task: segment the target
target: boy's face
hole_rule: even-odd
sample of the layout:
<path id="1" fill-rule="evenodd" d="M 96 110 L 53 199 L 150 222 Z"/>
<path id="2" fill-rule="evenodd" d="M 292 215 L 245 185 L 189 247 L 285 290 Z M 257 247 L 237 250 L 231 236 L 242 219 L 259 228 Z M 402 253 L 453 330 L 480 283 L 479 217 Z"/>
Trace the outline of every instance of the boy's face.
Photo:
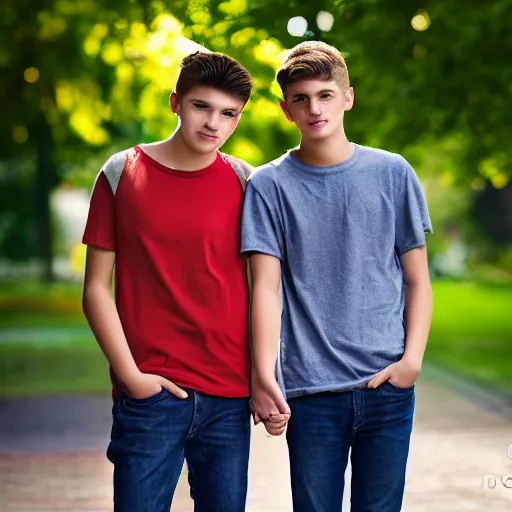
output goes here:
<path id="1" fill-rule="evenodd" d="M 281 102 L 281 107 L 288 120 L 296 124 L 304 140 L 323 140 L 337 133 L 343 125 L 344 112 L 352 108 L 354 99 L 353 88 L 343 90 L 340 83 L 335 80 L 329 81 L 304 79 L 287 86 L 286 91 L 286 99 Z"/>
<path id="2" fill-rule="evenodd" d="M 175 92 L 171 94 L 171 110 L 180 117 L 181 124 L 180 131 L 185 142 L 192 151 L 203 154 L 215 151 L 223 145 L 234 131 L 239 121 L 244 104 L 243 100 L 214 88 L 205 86 L 197 86 L 182 97 L 178 98 Z"/>

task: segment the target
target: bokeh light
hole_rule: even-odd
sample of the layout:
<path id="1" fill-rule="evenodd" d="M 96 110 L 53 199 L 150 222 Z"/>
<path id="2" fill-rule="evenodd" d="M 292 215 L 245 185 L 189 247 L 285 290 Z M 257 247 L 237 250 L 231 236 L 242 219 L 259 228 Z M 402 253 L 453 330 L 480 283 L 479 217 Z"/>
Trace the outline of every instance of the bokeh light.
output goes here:
<path id="1" fill-rule="evenodd" d="M 303 16 L 298 16 L 292 18 L 288 21 L 287 28 L 288 33 L 293 36 L 298 37 L 302 37 L 306 33 L 308 26 L 307 20 Z"/>
<path id="2" fill-rule="evenodd" d="M 324 32 L 328 32 L 331 30 L 334 23 L 334 16 L 330 13 L 326 11 L 321 11 L 317 14 L 316 21 L 317 25 L 320 30 Z"/>
<path id="3" fill-rule="evenodd" d="M 39 74 L 40 76 L 39 70 L 35 67 L 28 67 L 24 72 L 24 78 L 26 82 L 31 83 L 36 83 L 39 78 Z"/>
<path id="4" fill-rule="evenodd" d="M 411 25 L 415 31 L 425 31 L 430 27 L 431 23 L 430 17 L 426 11 L 420 11 L 411 19 Z"/>

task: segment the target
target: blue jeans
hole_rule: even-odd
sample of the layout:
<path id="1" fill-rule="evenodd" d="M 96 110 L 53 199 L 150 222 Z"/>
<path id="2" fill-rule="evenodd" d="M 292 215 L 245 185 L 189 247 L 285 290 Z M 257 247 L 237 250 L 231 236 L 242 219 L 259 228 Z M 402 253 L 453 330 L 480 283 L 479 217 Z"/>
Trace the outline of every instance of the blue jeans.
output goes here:
<path id="1" fill-rule="evenodd" d="M 342 512 L 344 477 L 350 449 L 352 469 L 351 494 L 351 512 L 397 512 L 401 511 L 405 482 L 406 466 L 413 420 L 415 396 L 414 388 L 398 388 L 387 382 L 376 389 L 365 388 L 341 393 L 322 393 L 288 399 L 291 413 L 287 434 L 290 461 L 291 479 L 294 512 Z"/>
<path id="2" fill-rule="evenodd" d="M 250 437 L 250 411 L 248 398 L 234 399 L 210 396 L 188 390 L 188 399 L 178 399 L 164 389 L 157 394 L 145 399 L 134 399 L 122 394 L 114 404 L 112 436 L 106 455 L 114 465 L 114 512 L 169 512 L 176 486 L 185 460 L 188 466 L 191 492 L 195 512 L 244 512 L 246 502 Z"/>

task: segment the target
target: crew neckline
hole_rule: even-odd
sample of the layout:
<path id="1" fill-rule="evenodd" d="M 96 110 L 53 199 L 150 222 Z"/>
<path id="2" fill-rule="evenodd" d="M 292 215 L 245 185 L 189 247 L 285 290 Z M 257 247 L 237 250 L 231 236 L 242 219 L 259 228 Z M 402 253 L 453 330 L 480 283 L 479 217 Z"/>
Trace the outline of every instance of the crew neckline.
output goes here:
<path id="1" fill-rule="evenodd" d="M 164 165 L 156 160 L 147 153 L 146 153 L 141 145 L 137 145 L 135 148 L 136 152 L 151 164 L 151 165 L 159 170 L 178 177 L 187 178 L 199 178 L 210 174 L 219 169 L 219 163 L 222 159 L 221 153 L 217 150 L 215 160 L 208 166 L 204 168 L 192 171 L 187 171 L 175 169 Z"/>
<path id="2" fill-rule="evenodd" d="M 350 143 L 353 145 L 354 149 L 349 158 L 339 163 L 328 166 L 316 166 L 308 164 L 299 159 L 291 153 L 297 148 L 288 151 L 285 157 L 285 159 L 295 167 L 307 172 L 317 175 L 337 173 L 346 171 L 353 167 L 358 161 L 362 151 L 361 146 L 355 143 Z"/>

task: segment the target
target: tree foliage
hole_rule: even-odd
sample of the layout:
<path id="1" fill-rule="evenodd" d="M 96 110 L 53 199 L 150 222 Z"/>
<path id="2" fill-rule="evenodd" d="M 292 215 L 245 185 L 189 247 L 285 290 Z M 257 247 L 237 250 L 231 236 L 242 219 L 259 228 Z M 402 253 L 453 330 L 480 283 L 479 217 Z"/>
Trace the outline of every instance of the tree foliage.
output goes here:
<path id="1" fill-rule="evenodd" d="M 304 39 L 321 39 L 337 47 L 346 57 L 356 96 L 355 109 L 346 116 L 347 131 L 351 140 L 404 153 L 417 165 L 435 165 L 442 182 L 482 189 L 488 182 L 498 189 L 506 186 L 512 174 L 511 155 L 506 146 L 512 135 L 511 114 L 512 70 L 507 59 L 512 52 L 512 0 L 466 0 L 407 0 L 225 0 L 132 0 L 125 2 L 117 0 L 4 0 L 0 9 L 0 97 L 4 119 L 0 127 L 0 180 L 4 193 L 11 196 L 0 205 L 0 247 L 15 239 L 17 248 L 39 247 L 39 257 L 51 259 L 51 222 L 48 204 L 49 192 L 63 179 L 90 186 L 101 164 L 110 153 L 136 143 L 168 136 L 177 122 L 168 110 L 168 97 L 176 78 L 181 58 L 201 46 L 229 54 L 243 63 L 254 77 L 255 89 L 236 134 L 223 148 L 257 165 L 276 156 L 298 141 L 297 133 L 281 114 L 278 105 L 281 93 L 273 77 L 285 51 Z M 288 19 L 303 15 L 309 28 L 301 39 L 287 32 Z M 331 12 L 335 20 L 331 31 L 322 32 L 316 23 L 319 11 Z"/>
<path id="2" fill-rule="evenodd" d="M 512 173 L 510 152 L 505 149 L 512 134 L 512 125 L 508 122 L 512 109 L 510 100 L 512 73 L 506 56 L 512 54 L 512 0 L 479 1 L 437 0 L 337 0 L 310 2 L 283 0 L 228 1 L 221 2 L 198 0 L 191 2 L 175 2 L 173 12 L 189 26 L 187 36 L 217 50 L 232 50 L 234 42 L 248 30 L 259 35 L 258 40 L 247 40 L 239 57 L 249 64 L 261 48 L 270 43 L 289 48 L 304 39 L 321 39 L 337 47 L 345 55 L 356 94 L 356 107 L 348 116 L 347 128 L 351 137 L 367 144 L 403 151 L 416 146 L 437 144 L 451 156 L 455 156 L 459 164 L 453 171 L 457 180 L 479 186 L 480 178 L 489 179 L 497 187 L 504 187 Z M 308 22 L 308 31 L 303 38 L 291 37 L 287 31 L 287 21 L 294 16 L 303 16 Z M 332 30 L 323 33 L 317 26 L 316 17 L 320 11 L 328 11 L 335 17 Z M 224 29 L 221 36 L 210 29 L 220 23 Z"/>

